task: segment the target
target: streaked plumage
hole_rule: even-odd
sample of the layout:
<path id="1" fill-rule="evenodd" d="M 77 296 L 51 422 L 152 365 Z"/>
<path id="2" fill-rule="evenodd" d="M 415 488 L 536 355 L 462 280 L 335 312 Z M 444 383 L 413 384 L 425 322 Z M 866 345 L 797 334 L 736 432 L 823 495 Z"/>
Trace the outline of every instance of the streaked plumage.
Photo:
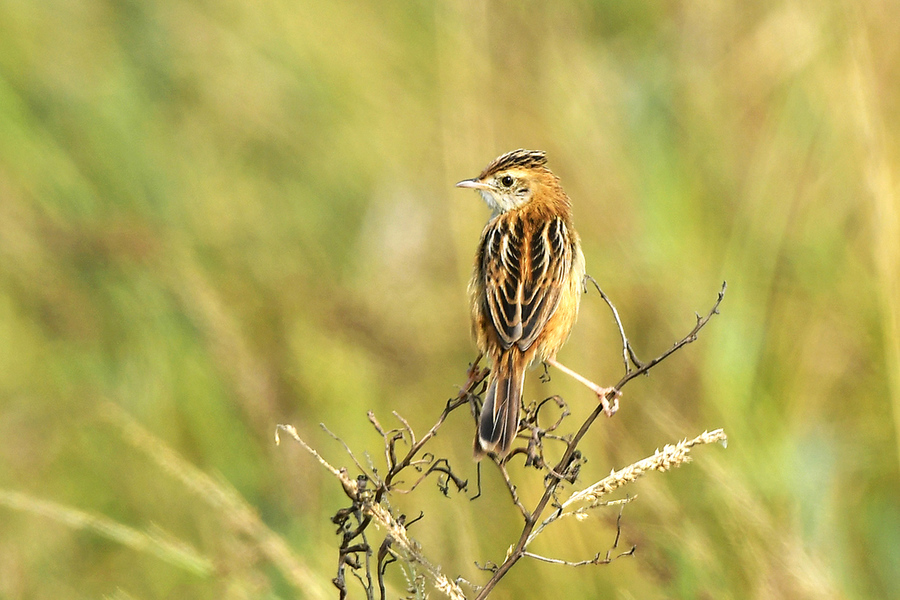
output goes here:
<path id="1" fill-rule="evenodd" d="M 477 189 L 494 212 L 482 234 L 469 288 L 471 304 L 473 334 L 479 350 L 491 360 L 492 370 L 481 416 L 476 444 L 476 457 L 494 451 L 500 458 L 508 454 L 517 432 L 525 370 L 535 361 L 553 360 L 568 337 L 577 316 L 585 271 L 579 238 L 572 224 L 571 205 L 556 176 L 547 168 L 545 153 L 538 151 L 516 150 L 496 158 L 477 178 L 460 182 L 457 186 Z"/>

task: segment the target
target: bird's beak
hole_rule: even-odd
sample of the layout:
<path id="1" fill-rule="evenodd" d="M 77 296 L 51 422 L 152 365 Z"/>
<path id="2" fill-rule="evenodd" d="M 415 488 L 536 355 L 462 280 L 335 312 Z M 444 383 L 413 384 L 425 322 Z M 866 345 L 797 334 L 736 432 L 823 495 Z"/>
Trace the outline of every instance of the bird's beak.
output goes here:
<path id="1" fill-rule="evenodd" d="M 488 190 L 489 186 L 486 184 L 481 182 L 476 179 L 471 179 L 467 180 L 464 180 L 457 183 L 456 187 L 464 188 L 468 188 L 482 190 Z"/>

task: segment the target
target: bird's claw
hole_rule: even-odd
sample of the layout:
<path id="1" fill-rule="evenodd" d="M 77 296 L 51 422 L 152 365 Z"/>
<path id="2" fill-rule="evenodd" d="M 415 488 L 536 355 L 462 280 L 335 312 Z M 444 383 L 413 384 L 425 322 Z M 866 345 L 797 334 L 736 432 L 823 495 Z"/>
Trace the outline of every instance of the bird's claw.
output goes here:
<path id="1" fill-rule="evenodd" d="M 601 388 L 598 392 L 598 397 L 603 407 L 603 411 L 608 417 L 612 417 L 617 412 L 619 405 L 619 398 L 621 395 L 621 391 L 614 388 Z M 611 393 L 613 398 L 609 401 L 608 397 Z"/>

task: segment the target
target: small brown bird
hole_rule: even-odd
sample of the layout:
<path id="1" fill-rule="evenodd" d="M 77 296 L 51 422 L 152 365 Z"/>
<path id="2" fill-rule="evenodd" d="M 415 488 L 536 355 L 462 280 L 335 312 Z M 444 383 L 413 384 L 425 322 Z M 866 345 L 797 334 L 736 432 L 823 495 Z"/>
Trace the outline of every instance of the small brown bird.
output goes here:
<path id="1" fill-rule="evenodd" d="M 473 335 L 480 352 L 491 360 L 492 368 L 475 443 L 476 459 L 492 451 L 501 459 L 507 455 L 517 434 L 525 371 L 536 360 L 555 366 L 591 388 L 608 408 L 605 395 L 614 390 L 600 387 L 557 362 L 556 355 L 568 337 L 577 317 L 585 272 L 585 264 L 578 235 L 573 226 L 571 204 L 558 179 L 547 167 L 545 152 L 520 149 L 506 153 L 492 161 L 478 177 L 456 183 L 457 187 L 477 189 L 494 213 L 483 231 L 469 288 Z"/>

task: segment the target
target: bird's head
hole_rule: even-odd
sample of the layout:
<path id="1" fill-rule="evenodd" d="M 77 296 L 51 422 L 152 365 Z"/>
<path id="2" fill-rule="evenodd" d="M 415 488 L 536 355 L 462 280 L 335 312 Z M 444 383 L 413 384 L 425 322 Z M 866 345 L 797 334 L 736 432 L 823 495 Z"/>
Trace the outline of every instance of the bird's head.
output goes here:
<path id="1" fill-rule="evenodd" d="M 461 181 L 456 184 L 457 187 L 475 189 L 480 193 L 487 204 L 498 214 L 521 207 L 529 202 L 536 192 L 540 191 L 542 186 L 551 185 L 557 180 L 546 166 L 546 154 L 542 151 L 518 149 L 502 155 L 490 163 L 478 177 Z"/>

